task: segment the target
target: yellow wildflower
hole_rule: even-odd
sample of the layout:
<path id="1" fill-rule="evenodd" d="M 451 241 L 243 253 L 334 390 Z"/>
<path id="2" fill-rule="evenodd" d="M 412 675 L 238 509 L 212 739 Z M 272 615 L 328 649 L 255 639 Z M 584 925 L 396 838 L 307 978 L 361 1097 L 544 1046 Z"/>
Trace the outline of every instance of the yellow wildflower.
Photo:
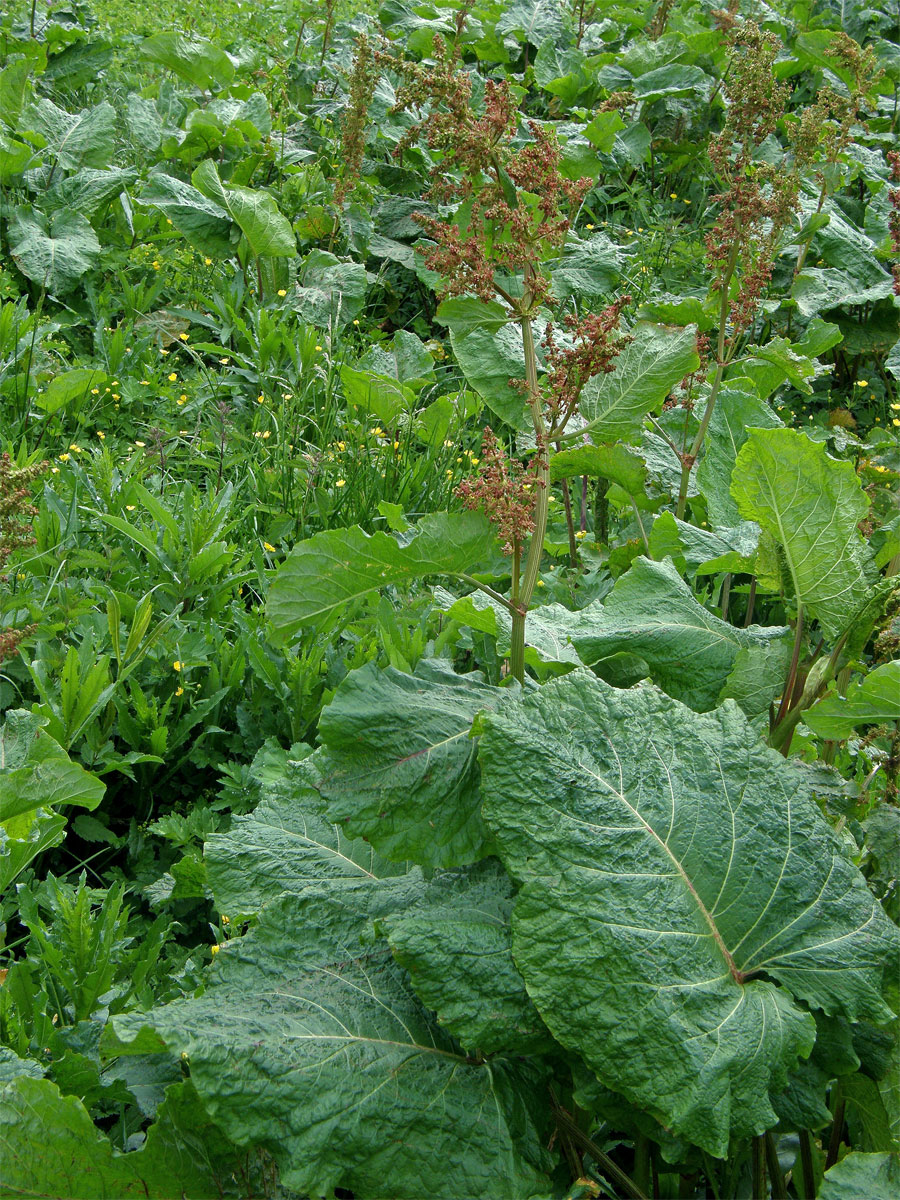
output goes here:
<path id="1" fill-rule="evenodd" d="M 284 298 L 287 294 L 287 293 L 285 289 L 279 289 L 277 293 L 278 296 Z"/>
<path id="2" fill-rule="evenodd" d="M 277 552 L 275 546 L 268 542 L 264 541 L 263 545 L 265 550 L 268 552 L 273 553 Z"/>
<path id="3" fill-rule="evenodd" d="M 173 372 L 169 374 L 168 379 L 171 383 L 177 381 L 177 373 Z"/>
<path id="4" fill-rule="evenodd" d="M 345 479 L 338 479 L 335 484 L 336 487 L 341 488 L 345 486 Z"/>
<path id="5" fill-rule="evenodd" d="M 182 670 L 183 663 L 179 660 L 175 660 L 172 665 L 174 671 L 179 672 Z"/>

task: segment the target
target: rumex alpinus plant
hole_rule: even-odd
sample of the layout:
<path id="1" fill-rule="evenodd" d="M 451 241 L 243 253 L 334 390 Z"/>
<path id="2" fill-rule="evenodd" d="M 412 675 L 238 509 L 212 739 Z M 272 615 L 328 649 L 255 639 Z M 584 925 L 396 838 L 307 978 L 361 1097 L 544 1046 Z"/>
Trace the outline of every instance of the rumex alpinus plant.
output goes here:
<path id="1" fill-rule="evenodd" d="M 47 468 L 48 462 L 35 463 L 28 467 L 18 468 L 13 465 L 9 455 L 4 452 L 0 457 L 0 572 L 4 567 L 13 553 L 34 543 L 29 519 L 37 514 L 37 508 L 29 502 L 30 486 Z M 12 655 L 22 640 L 33 632 L 34 625 L 23 628 L 0 630 L 0 662 Z M 0 583 L 6 576 L 0 575 Z"/>
<path id="2" fill-rule="evenodd" d="M 485 81 L 482 111 L 473 104 L 473 76 L 459 68 L 457 52 L 436 35 L 431 66 L 416 65 L 381 51 L 378 60 L 404 77 L 395 108 L 423 112 L 395 149 L 397 157 L 422 137 L 436 158 L 424 199 L 436 205 L 456 208 L 452 220 L 421 214 L 416 218 L 435 244 L 426 255 L 426 266 L 442 275 L 444 297 L 473 295 L 485 302 L 501 301 L 521 331 L 526 378 L 509 382 L 523 391 L 536 446 L 530 469 L 530 511 L 518 474 L 502 469 L 497 444 L 490 439 L 487 467 L 491 472 L 489 515 L 505 505 L 522 516 L 515 536 L 504 537 L 513 559 L 512 594 L 507 604 L 512 620 L 510 668 L 515 679 L 524 679 L 524 622 L 537 583 L 548 517 L 550 448 L 563 434 L 589 378 L 614 369 L 614 359 L 627 338 L 619 331 L 619 316 L 631 297 L 621 298 L 597 314 L 563 317 L 564 343 L 549 322 L 543 336 L 548 373 L 542 385 L 534 325 L 540 309 L 553 302 L 547 263 L 563 247 L 572 225 L 572 216 L 594 183 L 589 177 L 569 181 L 561 171 L 562 155 L 554 133 L 534 120 L 527 122 L 528 141 L 518 144 L 516 103 L 508 81 Z M 485 485 L 471 484 L 464 493 L 468 504 L 478 497 L 488 501 Z M 531 536 L 522 562 L 525 527 Z"/>

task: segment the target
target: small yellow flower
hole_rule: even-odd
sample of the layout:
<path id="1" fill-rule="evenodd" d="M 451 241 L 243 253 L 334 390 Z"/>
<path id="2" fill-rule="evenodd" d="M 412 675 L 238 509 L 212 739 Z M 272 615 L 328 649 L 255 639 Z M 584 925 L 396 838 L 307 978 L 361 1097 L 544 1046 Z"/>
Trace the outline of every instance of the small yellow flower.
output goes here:
<path id="1" fill-rule="evenodd" d="M 287 293 L 285 289 L 279 289 L 277 293 L 278 296 L 284 298 L 287 294 Z"/>
<path id="2" fill-rule="evenodd" d="M 144 448 L 146 444 L 143 441 L 137 440 L 134 442 L 134 446 L 138 448 Z"/>
<path id="3" fill-rule="evenodd" d="M 210 949 L 212 957 L 214 956 L 219 952 L 221 948 L 219 944 L 213 944 Z"/>
<path id="4" fill-rule="evenodd" d="M 52 467 L 51 470 L 51 474 L 55 474 L 59 473 L 59 468 L 57 467 Z"/>
<path id="5" fill-rule="evenodd" d="M 120 394 L 116 393 L 112 393 L 112 397 L 114 401 L 119 401 L 121 398 Z"/>
<path id="6" fill-rule="evenodd" d="M 392 444 L 392 447 L 395 451 L 398 450 L 400 445 L 399 441 L 395 440 Z"/>
<path id="7" fill-rule="evenodd" d="M 65 462 L 69 461 L 71 457 L 69 453 L 63 453 L 59 455 L 59 461 Z"/>
<path id="8" fill-rule="evenodd" d="M 224 365 L 228 365 L 230 361 L 230 358 L 226 356 L 219 359 L 220 364 Z"/>
<path id="9" fill-rule="evenodd" d="M 221 914 L 220 918 L 222 925 L 226 925 L 230 924 L 230 920 L 228 916 L 224 914 Z"/>
<path id="10" fill-rule="evenodd" d="M 586 530 L 578 530 L 575 534 L 576 539 L 581 540 L 586 537 Z"/>
<path id="11" fill-rule="evenodd" d="M 214 261 L 209 257 L 205 257 L 204 261 L 205 265 L 209 266 L 212 265 L 212 261 Z"/>
<path id="12" fill-rule="evenodd" d="M 101 431 L 97 431 L 96 436 L 101 440 L 105 440 L 106 435 L 105 432 Z"/>
<path id="13" fill-rule="evenodd" d="M 189 336 L 187 332 L 182 332 L 178 335 L 179 339 L 185 342 L 188 341 Z"/>
<path id="14" fill-rule="evenodd" d="M 148 386 L 150 385 L 150 381 L 146 379 L 140 379 L 140 384 L 144 386 Z"/>
<path id="15" fill-rule="evenodd" d="M 896 427 L 900 427 L 900 419 L 896 418 L 892 418 L 892 425 Z"/>
<path id="16" fill-rule="evenodd" d="M 683 198 L 683 203 L 689 205 L 692 201 L 688 198 Z"/>
<path id="17" fill-rule="evenodd" d="M 470 461 L 472 466 L 474 467 L 478 465 L 480 461 L 477 457 L 472 457 Z"/>
<path id="18" fill-rule="evenodd" d="M 168 356 L 169 352 L 170 351 L 166 349 L 161 347 L 159 351 L 160 356 Z"/>
<path id="19" fill-rule="evenodd" d="M 538 580 L 536 586 L 541 588 L 545 586 L 544 581 L 542 580 Z"/>
<path id="20" fill-rule="evenodd" d="M 173 372 L 169 374 L 168 379 L 171 383 L 177 381 L 177 373 Z"/>
<path id="21" fill-rule="evenodd" d="M 322 350 L 322 346 L 320 345 L 316 345 L 315 348 L 316 351 L 319 352 Z"/>
<path id="22" fill-rule="evenodd" d="M 81 453 L 81 447 L 74 443 L 69 445 L 69 450 L 77 453 Z"/>
<path id="23" fill-rule="evenodd" d="M 127 511 L 132 512 L 130 511 L 135 511 L 136 506 L 132 504 L 130 504 L 125 506 L 126 510 Z"/>
<path id="24" fill-rule="evenodd" d="M 264 396 L 265 395 L 261 394 L 257 396 L 256 403 L 260 404 L 264 403 Z"/>
<path id="25" fill-rule="evenodd" d="M 293 398 L 293 393 L 282 393 L 283 400 L 288 401 Z"/>
<path id="26" fill-rule="evenodd" d="M 183 664 L 182 664 L 181 660 L 175 660 L 172 665 L 174 671 L 181 672 Z"/>
<path id="27" fill-rule="evenodd" d="M 670 199 L 675 200 L 679 197 L 678 196 L 677 193 L 672 192 L 674 193 L 670 193 Z"/>
<path id="28" fill-rule="evenodd" d="M 900 411 L 900 403 L 891 403 L 890 407 L 892 411 Z"/>
<path id="29" fill-rule="evenodd" d="M 453 474 L 452 469 L 447 469 L 445 473 L 447 477 L 452 477 Z"/>
<path id="30" fill-rule="evenodd" d="M 335 484 L 336 487 L 341 488 L 345 486 L 345 479 L 338 479 Z"/>
<path id="31" fill-rule="evenodd" d="M 343 441 L 339 441 L 336 445 L 339 450 L 343 452 L 346 448 L 346 443 Z"/>
<path id="32" fill-rule="evenodd" d="M 594 228 L 594 224 L 592 223 L 587 223 L 585 227 L 586 229 L 590 230 Z"/>
<path id="33" fill-rule="evenodd" d="M 152 264 L 153 269 L 155 270 L 159 270 L 161 265 L 159 261 L 158 260 L 154 260 Z"/>
<path id="34" fill-rule="evenodd" d="M 861 387 L 859 388 L 864 388 L 869 386 L 868 380 L 861 379 L 857 381 L 856 386 Z"/>
<path id="35" fill-rule="evenodd" d="M 352 323 L 355 326 L 359 326 L 359 322 L 360 323 L 358 319 L 354 319 Z"/>
<path id="36" fill-rule="evenodd" d="M 91 389 L 91 394 L 94 395 L 99 395 L 100 393 L 100 389 L 95 387 Z"/>
<path id="37" fill-rule="evenodd" d="M 273 553 L 277 552 L 276 547 L 268 542 L 263 542 L 264 548 L 267 552 Z"/>
<path id="38" fill-rule="evenodd" d="M 174 693 L 176 697 L 180 697 L 184 692 L 184 687 L 179 686 Z"/>
<path id="39" fill-rule="evenodd" d="M 261 435 L 263 440 L 267 440 L 269 439 L 271 435 L 270 431 L 266 430 Z"/>

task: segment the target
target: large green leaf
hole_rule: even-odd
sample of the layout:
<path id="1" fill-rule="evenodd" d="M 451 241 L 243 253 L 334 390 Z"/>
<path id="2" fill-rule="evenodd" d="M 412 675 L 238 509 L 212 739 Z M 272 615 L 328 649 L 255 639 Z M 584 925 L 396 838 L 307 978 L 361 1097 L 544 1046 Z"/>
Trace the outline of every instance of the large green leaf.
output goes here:
<path id="1" fill-rule="evenodd" d="M 591 604 L 580 613 L 581 622 L 571 632 L 571 639 L 582 660 L 604 676 L 604 660 L 623 653 L 636 654 L 647 663 L 652 679 L 669 694 L 701 712 L 713 708 L 740 651 L 760 649 L 786 636 L 786 628 L 736 628 L 702 607 L 668 558 L 660 563 L 640 556 L 618 580 L 604 602 Z"/>
<path id="2" fill-rule="evenodd" d="M 52 415 L 76 400 L 84 400 L 90 396 L 93 387 L 102 388 L 109 378 L 104 371 L 88 367 L 76 367 L 54 376 L 35 398 L 35 405 L 48 415 Z"/>
<path id="3" fill-rule="evenodd" d="M 615 359 L 615 368 L 611 373 L 599 375 L 588 381 L 582 393 L 581 411 L 587 422 L 587 429 L 595 442 L 633 441 L 639 433 L 643 417 L 663 402 L 670 391 L 684 376 L 697 369 L 699 361 L 696 349 L 696 329 L 692 326 L 677 328 L 640 323 L 633 331 L 633 339 Z"/>
<path id="4" fill-rule="evenodd" d="M 257 257 L 274 257 L 293 256 L 297 253 L 296 240 L 290 223 L 279 210 L 273 197 L 267 191 L 222 183 L 212 159 L 205 159 L 192 173 L 192 183 L 202 194 L 226 211 L 244 235 L 252 253 Z"/>
<path id="5" fill-rule="evenodd" d="M 28 205 L 17 207 L 8 229 L 9 248 L 13 260 L 25 276 L 54 296 L 63 295 L 71 291 L 82 277 L 97 265 L 100 257 L 100 245 L 92 227 L 84 216 L 69 209 L 59 209 L 48 216 Z"/>
<path id="6" fill-rule="evenodd" d="M 873 669 L 862 681 L 850 685 L 845 698 L 835 695 L 827 696 L 804 714 L 803 721 L 819 736 L 831 739 L 842 739 L 851 735 L 857 726 L 867 724 L 881 724 L 887 722 L 900 722 L 900 660 L 895 660 Z"/>
<path id="7" fill-rule="evenodd" d="M 94 107 L 72 114 L 60 108 L 47 98 L 41 98 L 26 107 L 21 116 L 19 130 L 38 134 L 59 166 L 69 170 L 77 170 L 84 167 L 107 168 L 113 155 L 116 113 L 112 105 L 105 101 Z"/>
<path id="8" fill-rule="evenodd" d="M 552 1039 L 527 994 L 523 980 L 512 958 L 510 921 L 514 894 L 510 878 L 496 860 L 490 859 L 469 869 L 437 875 L 424 894 L 421 903 L 407 912 L 395 913 L 378 923 L 380 930 L 386 934 L 396 960 L 409 971 L 417 994 L 428 1007 L 437 1013 L 439 1023 L 453 1034 L 467 1050 L 484 1055 L 500 1052 L 533 1053 L 552 1048 Z"/>
<path id="9" fill-rule="evenodd" d="M 560 1043 L 581 1053 L 602 1081 L 711 1154 L 725 1156 L 731 1137 L 763 1132 L 776 1119 L 770 1098 L 785 1089 L 788 1072 L 814 1045 L 815 1023 L 800 1002 L 854 1019 L 882 1022 L 891 1014 L 881 997 L 882 978 L 896 973 L 900 938 L 814 801 L 808 769 L 765 747 L 733 703 L 700 716 L 649 686 L 620 691 L 579 670 L 484 718 L 481 745 L 485 819 L 494 832 L 502 861 L 523 884 L 513 914 L 513 954 L 539 1012 Z"/>
<path id="10" fill-rule="evenodd" d="M 24 710 L 8 710 L 0 734 L 0 823 L 45 806 L 72 803 L 93 810 L 105 794 L 105 784 L 72 760 L 60 744 L 42 730 L 48 719 Z"/>
<path id="11" fill-rule="evenodd" d="M 249 1163 L 210 1121 L 189 1082 L 171 1087 L 142 1148 L 126 1155 L 113 1148 L 108 1138 L 98 1131 L 85 1107 L 75 1096 L 64 1096 L 50 1080 L 21 1077 L 0 1088 L 0 1193 L 5 1196 L 152 1198 L 162 1200 L 188 1195 L 194 1200 L 244 1195 L 235 1177 L 260 1174 L 258 1170 L 248 1172 Z"/>
<path id="12" fill-rule="evenodd" d="M 235 71 L 233 63 L 226 53 L 205 39 L 197 37 L 187 37 L 174 31 L 165 31 L 150 36 L 141 43 L 140 54 L 168 68 L 185 81 L 203 91 L 209 91 L 215 86 L 225 86 L 233 80 Z"/>
<path id="13" fill-rule="evenodd" d="M 749 430 L 747 443 L 740 449 L 732 476 L 731 491 L 741 516 L 758 522 L 779 546 L 783 556 L 781 583 L 807 617 L 817 619 L 825 636 L 834 641 L 863 607 L 877 572 L 857 526 L 869 510 L 869 501 L 851 463 L 829 458 L 823 445 L 794 430 L 783 429 Z"/>
<path id="14" fill-rule="evenodd" d="M 736 526 L 739 520 L 738 508 L 730 491 L 732 473 L 738 452 L 746 441 L 749 428 L 778 428 L 783 424 L 766 403 L 752 391 L 750 381 L 745 379 L 746 388 L 738 387 L 738 381 L 723 388 L 715 405 L 704 442 L 704 451 L 697 470 L 697 483 L 706 500 L 710 522 L 717 526 Z"/>
<path id="15" fill-rule="evenodd" d="M 327 803 L 327 813 L 350 837 L 363 837 L 390 860 L 411 859 L 423 865 L 448 867 L 477 860 L 489 853 L 489 842 L 480 815 L 481 800 L 475 742 L 469 735 L 476 712 L 494 708 L 508 697 L 508 692 L 485 684 L 480 676 L 457 676 L 443 660 L 421 660 L 413 676 L 391 668 L 380 672 L 372 662 L 347 676 L 322 714 L 318 732 L 327 755 L 327 771 L 318 786 Z"/>
<path id="16" fill-rule="evenodd" d="M 571 664 L 580 664 L 581 660 L 571 643 L 570 636 L 579 626 L 580 614 L 555 603 L 537 606 L 529 610 L 525 623 L 525 661 L 540 677 L 548 673 L 547 669 L 569 669 Z M 437 604 L 454 620 L 498 639 L 498 650 L 503 656 L 509 653 L 512 623 L 508 610 L 496 600 L 482 592 L 477 591 L 458 598 L 444 588 L 435 588 L 434 593 Z"/>
<path id="17" fill-rule="evenodd" d="M 47 195 L 47 203 L 53 207 L 68 207 L 92 219 L 100 208 L 122 192 L 127 184 L 135 180 L 136 172 L 131 169 L 119 168 L 99 169 L 86 167 L 59 181 Z"/>
<path id="18" fill-rule="evenodd" d="M 381 531 L 369 536 L 359 527 L 322 532 L 295 546 L 280 568 L 268 593 L 267 614 L 281 637 L 289 637 L 304 625 L 328 619 L 347 604 L 383 586 L 403 583 L 433 575 L 460 575 L 475 571 L 493 562 L 496 554 L 496 537 L 485 516 L 477 513 L 438 513 L 425 518 L 417 524 L 415 536 L 402 541 Z"/>
<path id="19" fill-rule="evenodd" d="M 349 839 L 337 824 L 330 824 L 321 814 L 322 802 L 317 786 L 321 779 L 320 755 L 298 761 L 285 750 L 264 747 L 255 757 L 250 774 L 260 787 L 261 802 L 250 816 L 235 816 L 227 832 L 215 834 L 204 844 L 207 879 L 218 909 L 232 920 L 257 913 L 267 903 L 286 892 L 299 893 L 308 883 L 329 880 L 365 881 L 397 875 L 406 870 L 406 864 L 399 866 L 385 862 L 366 841 Z"/>
<path id="20" fill-rule="evenodd" d="M 526 1063 L 495 1058 L 479 1065 L 468 1060 L 420 1004 L 387 948 L 363 943 L 359 937 L 367 921 L 391 911 L 393 883 L 389 880 L 358 894 L 358 908 L 329 893 L 288 896 L 264 909 L 258 927 L 246 937 L 233 939 L 219 952 L 204 993 L 143 1014 L 113 1018 L 117 1035 L 136 1053 L 144 1053 L 160 1040 L 173 1053 L 187 1055 L 192 1080 L 209 1115 L 235 1143 L 265 1146 L 278 1162 L 282 1184 L 305 1195 L 322 1196 L 342 1185 L 360 1199 L 385 1197 L 385 1186 L 396 1200 L 505 1198 L 516 1200 L 546 1194 L 544 1134 L 534 1113 L 543 1110 L 540 1074 Z"/>
<path id="21" fill-rule="evenodd" d="M 364 305 L 369 278 L 363 265 L 355 262 L 342 262 L 334 255 L 324 250 L 314 250 L 306 256 L 301 270 L 300 284 L 295 293 L 294 306 L 301 320 L 324 329 L 334 328 L 348 324 L 359 315 Z"/>
<path id="22" fill-rule="evenodd" d="M 233 224 L 227 211 L 191 185 L 170 175 L 157 172 L 151 176 L 138 201 L 142 204 L 151 205 L 161 210 L 196 249 L 205 254 L 223 257 L 233 254 L 235 245 L 231 236 Z"/>
<path id="23" fill-rule="evenodd" d="M 619 485 L 631 496 L 642 494 L 647 471 L 643 459 L 626 445 L 617 443 L 612 445 L 585 445 L 573 447 L 551 455 L 550 462 L 551 482 L 579 475 L 599 476 Z"/>
<path id="24" fill-rule="evenodd" d="M 513 428 L 523 431 L 529 430 L 531 426 L 527 411 L 524 387 L 526 370 L 521 326 L 510 322 L 495 330 L 484 326 L 476 326 L 464 334 L 451 330 L 451 344 L 457 360 L 468 382 L 494 413 Z M 522 386 L 511 386 L 510 379 L 521 382 Z"/>
<path id="25" fill-rule="evenodd" d="M 900 1154 L 894 1152 L 868 1153 L 853 1151 L 825 1173 L 818 1195 L 818 1200 L 874 1200 L 895 1195 L 900 1185 Z"/>

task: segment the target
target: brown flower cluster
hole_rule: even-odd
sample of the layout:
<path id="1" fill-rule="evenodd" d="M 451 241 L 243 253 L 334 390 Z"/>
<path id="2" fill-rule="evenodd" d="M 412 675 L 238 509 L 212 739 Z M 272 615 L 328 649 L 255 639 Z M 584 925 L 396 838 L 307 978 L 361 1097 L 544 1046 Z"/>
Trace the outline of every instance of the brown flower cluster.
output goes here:
<path id="1" fill-rule="evenodd" d="M 900 187 L 889 189 L 890 212 L 889 217 L 889 226 L 892 248 L 895 254 L 900 258 Z M 891 169 L 892 181 L 900 185 L 900 152 L 890 151 L 887 156 Z M 900 262 L 894 262 L 892 270 L 894 281 L 893 289 L 896 295 L 900 295 Z"/>
<path id="2" fill-rule="evenodd" d="M 365 132 L 369 108 L 373 97 L 379 74 L 368 38 L 363 33 L 357 40 L 356 51 L 350 76 L 348 105 L 343 115 L 341 152 L 343 168 L 340 180 L 335 190 L 335 203 L 340 206 L 359 178 L 365 147 Z"/>
<path id="3" fill-rule="evenodd" d="M 496 280 L 497 273 L 518 274 L 544 257 L 546 248 L 562 245 L 570 228 L 569 209 L 578 206 L 592 185 L 591 179 L 568 180 L 561 174 L 561 153 L 554 131 L 531 120 L 527 126 L 532 140 L 516 150 L 511 143 L 516 130 L 516 102 L 508 80 L 486 80 L 483 105 L 477 111 L 472 96 L 472 75 L 458 68 L 457 52 L 436 35 L 434 42 L 434 63 L 426 67 L 381 55 L 406 81 L 398 91 L 396 110 L 416 109 L 425 113 L 406 133 L 393 152 L 398 156 L 422 137 L 436 157 L 425 198 L 438 205 L 458 205 L 456 221 L 443 220 L 421 214 L 416 218 L 436 244 L 426 257 L 427 266 L 443 275 L 445 295 L 472 294 L 489 301 L 499 294 L 512 301 Z M 528 307 L 533 310 L 547 295 L 550 283 L 537 271 L 529 280 Z"/>
<path id="4" fill-rule="evenodd" d="M 533 512 L 536 495 L 535 488 L 543 484 L 536 477 L 536 459 L 527 471 L 517 459 L 508 459 L 503 448 L 489 426 L 483 432 L 479 475 L 462 480 L 455 492 L 467 509 L 481 509 L 496 528 L 505 553 L 519 556 L 525 538 L 535 530 Z"/>
<path id="5" fill-rule="evenodd" d="M 46 461 L 23 468 L 16 468 L 6 452 L 0 455 L 0 569 L 6 564 L 13 552 L 33 544 L 34 540 L 28 518 L 36 515 L 37 510 L 29 501 L 29 485 L 44 472 L 49 465 Z M 0 662 L 11 656 L 22 639 L 34 630 L 32 626 L 24 629 L 9 629 L 0 631 Z"/>
<path id="6" fill-rule="evenodd" d="M 558 345 L 555 326 L 549 322 L 542 341 L 548 370 L 548 414 L 552 437 L 560 436 L 577 408 L 582 389 L 591 377 L 615 370 L 614 360 L 631 338 L 619 329 L 622 311 L 631 303 L 632 297 L 626 294 L 600 312 L 581 317 L 567 315 L 561 322 L 568 335 L 567 344 Z"/>
<path id="7" fill-rule="evenodd" d="M 859 121 L 866 95 L 878 82 L 877 64 L 874 52 L 871 48 L 864 49 L 845 33 L 839 33 L 826 51 L 837 67 L 849 72 L 852 78 L 852 86 L 847 94 L 842 94 L 827 86 L 819 90 L 814 103 L 803 109 L 793 130 L 792 139 L 795 161 L 799 169 L 807 168 L 818 161 L 834 164 L 852 140 L 853 125 Z M 819 170 L 819 178 L 824 182 L 824 174 Z"/>

